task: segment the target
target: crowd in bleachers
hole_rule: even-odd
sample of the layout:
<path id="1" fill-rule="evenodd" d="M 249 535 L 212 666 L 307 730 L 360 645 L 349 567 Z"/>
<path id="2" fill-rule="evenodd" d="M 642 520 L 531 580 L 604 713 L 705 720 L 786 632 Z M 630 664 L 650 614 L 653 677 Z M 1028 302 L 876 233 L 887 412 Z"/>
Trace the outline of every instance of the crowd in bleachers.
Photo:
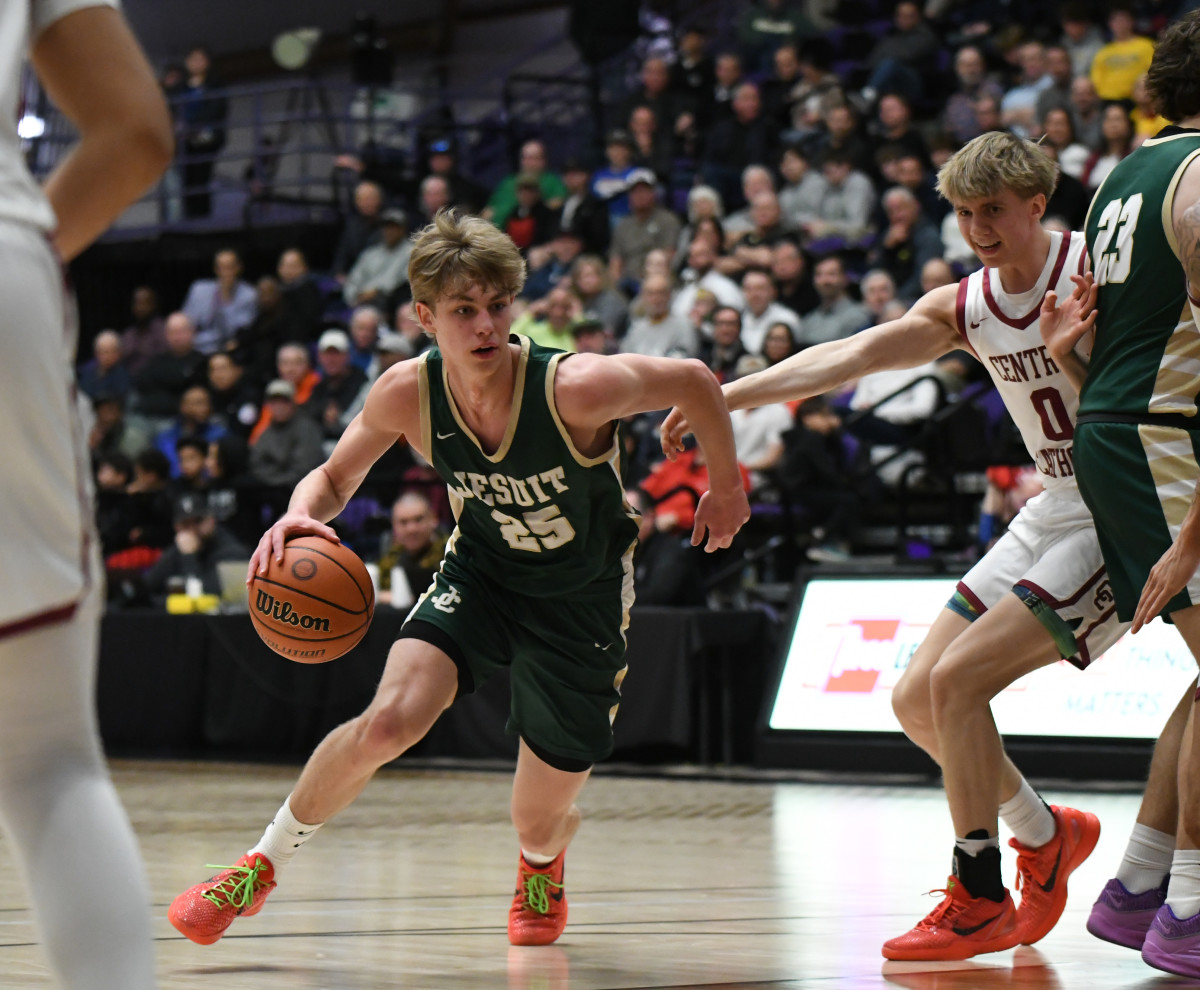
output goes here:
<path id="1" fill-rule="evenodd" d="M 90 440 L 96 466 L 102 539 L 116 595 L 139 601 L 162 593 L 189 552 L 248 553 L 268 519 L 283 508 L 292 485 L 328 453 L 383 369 L 431 345 L 415 320 L 407 286 L 408 236 L 444 206 L 481 213 L 510 235 L 528 260 L 528 281 L 517 305 L 513 330 L 559 349 L 698 357 L 724 382 L 893 317 L 929 289 L 955 281 L 978 265 L 933 186 L 936 170 L 960 144 L 987 130 L 1006 129 L 1037 140 L 1063 171 L 1045 221 L 1065 230 L 1081 227 L 1092 192 L 1116 162 L 1165 123 L 1147 106 L 1142 81 L 1158 30 L 1196 1 L 1045 5 L 1026 0 L 806 3 L 765 0 L 743 8 L 735 35 L 714 37 L 699 24 L 682 24 L 669 51 L 652 45 L 627 93 L 613 86 L 597 159 L 560 159 L 536 137 L 522 143 L 513 171 L 488 191 L 463 172 L 452 135 L 434 137 L 419 168 L 400 176 L 347 153 L 337 163 L 356 177 L 353 202 L 328 272 L 312 273 L 299 249 L 284 250 L 274 271 L 247 282 L 236 246 L 215 253 L 212 278 L 199 280 L 164 313 L 154 285 L 134 291 L 127 328 L 99 334 L 79 378 L 97 413 Z M 807 536 L 815 559 L 839 559 L 854 549 L 863 511 L 920 468 L 919 430 L 934 411 L 985 377 L 973 359 L 959 353 L 928 367 L 861 380 L 835 395 L 738 414 L 733 424 L 748 489 L 766 516 L 783 506 Z M 653 415 L 621 426 L 627 476 L 656 532 L 676 537 L 685 531 L 706 478 L 700 450 L 663 464 Z M 373 470 L 347 529 L 365 558 L 374 559 L 393 499 L 404 489 L 435 491 L 428 465 L 401 446 Z M 695 596 L 694 573 L 673 540 L 658 565 L 653 601 Z M 981 530 L 986 541 L 998 516 L 1027 477 L 998 471 Z"/>

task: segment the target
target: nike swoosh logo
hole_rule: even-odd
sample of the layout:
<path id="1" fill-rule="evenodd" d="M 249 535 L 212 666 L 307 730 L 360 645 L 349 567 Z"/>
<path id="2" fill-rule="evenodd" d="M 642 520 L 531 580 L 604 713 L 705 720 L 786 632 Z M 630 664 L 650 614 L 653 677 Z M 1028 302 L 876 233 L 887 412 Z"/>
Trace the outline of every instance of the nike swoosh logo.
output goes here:
<path id="1" fill-rule="evenodd" d="M 997 914 L 976 925 L 969 927 L 964 927 L 954 926 L 952 929 L 955 934 L 961 936 L 967 936 L 975 933 L 981 930 L 996 920 L 1001 915 Z"/>
<path id="2" fill-rule="evenodd" d="M 564 895 L 564 890 L 560 888 L 550 892 L 549 896 L 556 901 L 562 902 Z"/>
<path id="3" fill-rule="evenodd" d="M 438 432 L 436 435 L 438 440 L 447 439 L 456 435 L 456 432 L 453 432 L 445 434 Z"/>
<path id="4" fill-rule="evenodd" d="M 979 322 L 971 322 L 969 326 L 973 329 L 977 329 L 983 321 L 982 320 Z"/>
<path id="5" fill-rule="evenodd" d="M 595 641 L 594 646 L 602 651 L 608 649 L 612 644 L 611 642 L 602 646 L 602 645 Z"/>
<path id="6" fill-rule="evenodd" d="M 1046 883 L 1039 883 L 1038 885 L 1044 892 L 1048 892 L 1052 891 L 1055 885 L 1058 872 L 1061 860 L 1062 848 L 1060 843 L 1058 854 L 1053 868 Z"/>

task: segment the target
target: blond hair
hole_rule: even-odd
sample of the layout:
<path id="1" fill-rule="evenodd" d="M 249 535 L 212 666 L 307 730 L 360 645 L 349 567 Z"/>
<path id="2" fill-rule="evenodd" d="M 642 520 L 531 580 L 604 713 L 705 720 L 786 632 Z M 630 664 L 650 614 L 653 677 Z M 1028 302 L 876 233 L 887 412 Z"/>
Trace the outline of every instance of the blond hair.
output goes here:
<path id="1" fill-rule="evenodd" d="M 453 209 L 438 210 L 431 223 L 414 236 L 408 272 L 413 299 L 434 309 L 438 297 L 465 293 L 476 287 L 513 296 L 519 293 L 525 282 L 525 262 L 512 240 L 489 222 L 475 216 L 461 215 Z"/>
<path id="2" fill-rule="evenodd" d="M 1059 166 L 1034 143 L 1005 132 L 988 132 L 971 140 L 942 166 L 937 175 L 937 190 L 951 204 L 991 196 L 1008 188 L 1022 198 L 1029 199 L 1040 193 L 1049 199 L 1058 183 Z"/>

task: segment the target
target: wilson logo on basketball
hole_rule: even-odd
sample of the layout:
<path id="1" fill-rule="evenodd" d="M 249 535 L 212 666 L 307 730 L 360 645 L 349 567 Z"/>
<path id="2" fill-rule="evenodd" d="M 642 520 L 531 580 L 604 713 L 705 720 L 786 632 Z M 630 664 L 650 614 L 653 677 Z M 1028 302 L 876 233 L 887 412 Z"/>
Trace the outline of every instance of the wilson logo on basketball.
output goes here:
<path id="1" fill-rule="evenodd" d="M 328 618 L 315 617 L 295 611 L 290 603 L 277 601 L 272 594 L 258 588 L 255 605 L 259 612 L 277 622 L 302 628 L 326 632 L 330 630 L 330 622 Z"/>

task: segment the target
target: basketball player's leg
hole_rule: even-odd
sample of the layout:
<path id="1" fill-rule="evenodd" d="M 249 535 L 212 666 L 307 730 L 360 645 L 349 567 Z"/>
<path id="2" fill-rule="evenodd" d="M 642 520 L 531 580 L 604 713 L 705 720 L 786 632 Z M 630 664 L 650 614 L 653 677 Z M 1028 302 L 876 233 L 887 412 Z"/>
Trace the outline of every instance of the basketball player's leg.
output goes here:
<path id="1" fill-rule="evenodd" d="M 0 817 L 28 891 L 41 938 L 61 984 L 74 990 L 142 990 L 155 986 L 149 891 L 135 836 L 107 772 L 99 740 L 94 709 L 94 683 L 98 633 L 98 594 L 93 590 L 73 619 L 0 640 Z"/>
<path id="2" fill-rule="evenodd" d="M 906 735 L 935 761 L 940 763 L 936 732 L 934 727 L 929 685 L 931 672 L 947 647 L 971 626 L 971 620 L 946 607 L 934 621 L 927 634 L 912 656 L 907 667 L 892 692 L 892 705 L 895 715 Z"/>
<path id="3" fill-rule="evenodd" d="M 537 755 L 526 740 L 521 739 L 511 801 L 511 816 L 525 857 L 549 861 L 564 851 L 579 827 L 581 816 L 575 802 L 590 774 L 590 768 L 566 770 L 556 768 Z"/>

